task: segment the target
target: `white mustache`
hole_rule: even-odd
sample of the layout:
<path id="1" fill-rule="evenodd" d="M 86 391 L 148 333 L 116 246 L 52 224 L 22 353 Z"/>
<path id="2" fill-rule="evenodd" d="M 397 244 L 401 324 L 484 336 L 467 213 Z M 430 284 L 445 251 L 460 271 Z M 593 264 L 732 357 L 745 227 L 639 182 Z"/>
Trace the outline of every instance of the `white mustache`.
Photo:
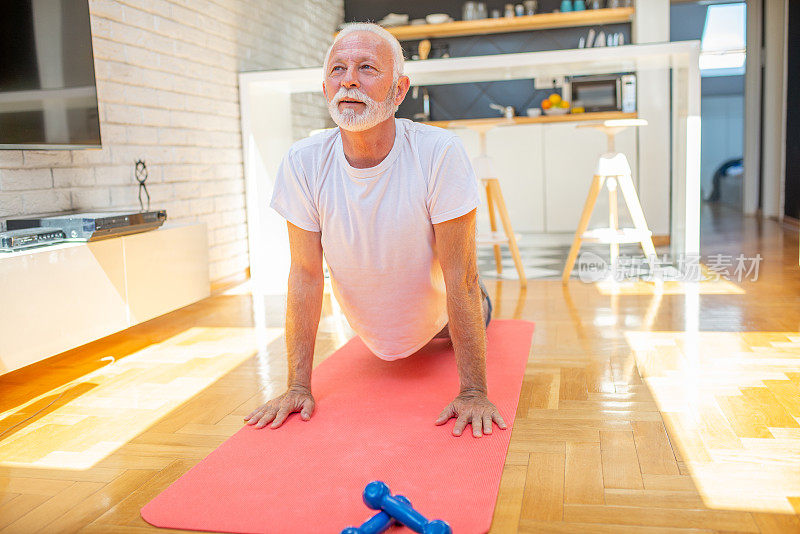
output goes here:
<path id="1" fill-rule="evenodd" d="M 374 100 L 356 88 L 348 89 L 343 88 L 342 86 L 333 98 L 333 104 L 338 105 L 343 99 L 357 100 L 366 104 L 369 106 L 375 104 Z"/>
<path id="2" fill-rule="evenodd" d="M 397 108 L 392 102 L 392 91 L 383 102 L 376 101 L 357 88 L 350 88 L 340 87 L 336 94 L 331 99 L 328 104 L 328 110 L 335 123 L 345 130 L 354 131 L 361 131 L 371 128 L 381 121 L 393 115 Z M 357 100 L 365 104 L 365 108 L 359 112 L 355 109 L 348 107 L 340 111 L 338 106 L 343 99 Z"/>

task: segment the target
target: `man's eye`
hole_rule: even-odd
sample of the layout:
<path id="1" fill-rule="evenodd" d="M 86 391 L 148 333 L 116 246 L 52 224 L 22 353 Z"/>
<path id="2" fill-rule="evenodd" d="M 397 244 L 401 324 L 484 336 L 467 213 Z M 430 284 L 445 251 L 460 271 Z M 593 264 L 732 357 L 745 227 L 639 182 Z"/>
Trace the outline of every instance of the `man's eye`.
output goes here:
<path id="1" fill-rule="evenodd" d="M 361 67 L 365 68 L 374 69 L 374 67 L 370 65 L 364 65 Z"/>
<path id="2" fill-rule="evenodd" d="M 332 69 L 332 71 L 334 71 L 338 69 L 340 69 L 343 67 L 339 66 L 334 66 Z"/>

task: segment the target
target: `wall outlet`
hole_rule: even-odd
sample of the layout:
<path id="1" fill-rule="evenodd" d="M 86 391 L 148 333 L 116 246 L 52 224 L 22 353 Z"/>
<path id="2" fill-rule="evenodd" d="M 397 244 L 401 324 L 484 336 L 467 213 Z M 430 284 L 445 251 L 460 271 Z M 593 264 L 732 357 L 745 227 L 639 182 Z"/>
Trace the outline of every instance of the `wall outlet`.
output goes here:
<path id="1" fill-rule="evenodd" d="M 559 88 L 563 86 L 565 82 L 564 76 L 558 76 L 554 77 L 540 77 L 534 79 L 534 89 L 548 89 Z"/>

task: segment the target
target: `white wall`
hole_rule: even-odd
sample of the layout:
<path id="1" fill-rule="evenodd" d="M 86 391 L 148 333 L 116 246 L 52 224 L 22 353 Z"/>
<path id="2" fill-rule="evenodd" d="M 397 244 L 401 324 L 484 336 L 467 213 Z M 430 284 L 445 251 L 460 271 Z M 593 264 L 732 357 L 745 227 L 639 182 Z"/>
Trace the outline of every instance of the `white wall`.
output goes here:
<path id="1" fill-rule="evenodd" d="M 701 112 L 702 124 L 701 167 L 702 193 L 704 199 L 709 196 L 713 188 L 713 175 L 715 171 L 721 164 L 730 159 L 741 158 L 743 153 L 744 101 L 743 95 L 715 95 L 702 97 Z"/>
<path id="2" fill-rule="evenodd" d="M 166 208 L 171 220 L 206 222 L 208 231 L 211 280 L 216 280 L 243 271 L 248 265 L 247 235 L 237 74 L 241 71 L 300 67 L 320 65 L 335 28 L 343 20 L 343 0 L 285 0 L 266 2 L 250 0 L 89 0 L 103 148 L 65 151 L 0 150 L 0 217 L 73 209 L 138 207 L 137 185 L 133 177 L 134 160 L 144 158 L 149 168 L 148 187 L 154 208 Z M 297 94 L 294 119 L 298 132 L 328 125 L 324 100 Z"/>

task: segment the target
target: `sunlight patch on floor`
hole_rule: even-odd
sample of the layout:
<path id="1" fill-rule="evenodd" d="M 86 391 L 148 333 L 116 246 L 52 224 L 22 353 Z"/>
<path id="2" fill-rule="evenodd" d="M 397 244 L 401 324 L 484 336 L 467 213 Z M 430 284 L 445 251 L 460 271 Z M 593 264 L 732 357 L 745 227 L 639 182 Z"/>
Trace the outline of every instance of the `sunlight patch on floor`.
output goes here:
<path id="1" fill-rule="evenodd" d="M 649 387 L 663 416 L 667 428 L 708 507 L 794 513 L 791 498 L 800 496 L 800 332 L 626 332 L 626 338 L 634 353 L 640 374 Z"/>
<path id="2" fill-rule="evenodd" d="M 209 386 L 282 335 L 283 329 L 196 327 L 122 358 L 91 373 L 32 399 L 23 405 L 0 414 L 0 418 L 14 424 L 35 413 L 63 392 L 64 396 L 40 414 L 6 435 L 0 442 L 0 466 L 44 467 L 66 469 L 87 469 L 113 452 L 183 403 Z"/>
<path id="3" fill-rule="evenodd" d="M 620 282 L 612 281 L 601 281 L 594 284 L 600 294 L 605 296 L 618 294 L 623 295 L 652 295 L 656 294 L 669 295 L 682 295 L 696 290 L 698 294 L 744 294 L 745 292 L 741 287 L 727 280 L 721 279 L 715 281 L 711 280 L 696 282 L 666 281 L 662 282 L 652 282 L 640 280 L 629 280 Z"/>

